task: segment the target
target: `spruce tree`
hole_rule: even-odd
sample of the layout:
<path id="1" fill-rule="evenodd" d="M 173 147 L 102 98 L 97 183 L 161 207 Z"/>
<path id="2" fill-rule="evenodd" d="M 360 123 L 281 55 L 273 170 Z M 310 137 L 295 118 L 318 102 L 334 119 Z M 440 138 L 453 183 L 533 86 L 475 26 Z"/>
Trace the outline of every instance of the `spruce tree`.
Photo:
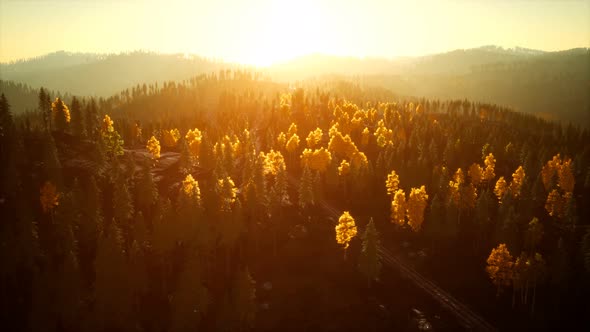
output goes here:
<path id="1" fill-rule="evenodd" d="M 379 238 L 379 234 L 374 224 L 373 218 L 371 218 L 362 237 L 362 245 L 361 254 L 359 260 L 359 268 L 362 274 L 367 278 L 368 285 L 370 288 L 371 281 L 378 278 L 382 266 L 379 251 L 380 242 Z"/>

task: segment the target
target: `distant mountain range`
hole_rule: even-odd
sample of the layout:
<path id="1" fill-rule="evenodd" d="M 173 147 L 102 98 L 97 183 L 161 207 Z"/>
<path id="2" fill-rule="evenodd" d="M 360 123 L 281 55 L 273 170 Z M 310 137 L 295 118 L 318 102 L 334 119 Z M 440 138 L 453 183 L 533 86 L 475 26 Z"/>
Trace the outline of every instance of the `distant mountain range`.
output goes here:
<path id="1" fill-rule="evenodd" d="M 187 79 L 196 75 L 236 66 L 199 57 L 188 57 L 178 54 L 174 55 L 143 52 L 137 52 L 105 55 L 89 53 L 72 53 L 60 51 L 39 57 L 10 63 L 0 64 L 0 79 L 21 82 L 35 88 L 44 87 L 54 90 L 70 93 L 74 95 L 99 96 L 106 97 L 138 84 Z"/>
<path id="2" fill-rule="evenodd" d="M 262 69 L 257 69 L 277 81 L 295 81 L 334 75 L 347 79 L 358 80 L 364 84 L 388 89 L 399 95 L 446 99 L 467 99 L 509 106 L 520 111 L 535 113 L 546 118 L 570 121 L 590 127 L 590 49 L 579 48 L 556 52 L 548 52 L 518 47 L 508 49 L 492 45 L 477 48 L 456 50 L 444 53 L 416 57 L 380 58 L 359 58 L 314 54 L 300 57 Z M 71 53 L 60 51 L 43 56 L 9 63 L 0 64 L 0 80 L 22 83 L 36 89 L 42 86 L 57 91 L 74 95 L 106 97 L 138 84 L 184 80 L 199 74 L 246 67 L 240 65 L 207 59 L 202 57 L 138 52 L 116 54 Z M 20 110 L 19 105 L 14 106 L 15 111 Z"/>

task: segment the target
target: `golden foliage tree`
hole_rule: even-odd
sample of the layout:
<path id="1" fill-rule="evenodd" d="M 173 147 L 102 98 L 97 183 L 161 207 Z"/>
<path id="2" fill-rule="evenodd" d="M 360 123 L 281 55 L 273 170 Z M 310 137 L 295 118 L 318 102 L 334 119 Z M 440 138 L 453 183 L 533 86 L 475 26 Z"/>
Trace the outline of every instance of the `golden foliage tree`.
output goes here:
<path id="1" fill-rule="evenodd" d="M 497 288 L 497 296 L 501 293 L 503 287 L 506 287 L 510 285 L 512 279 L 513 267 L 513 258 L 505 244 L 502 243 L 492 250 L 487 260 L 487 264 L 486 271 L 494 284 Z"/>
<path id="2" fill-rule="evenodd" d="M 337 243 L 344 246 L 344 254 L 346 259 L 346 251 L 353 237 L 357 236 L 357 229 L 354 218 L 350 214 L 348 211 L 344 211 L 342 215 L 341 215 L 335 228 L 336 235 L 336 239 Z"/>
<path id="3" fill-rule="evenodd" d="M 237 196 L 237 189 L 235 185 L 233 180 L 229 176 L 223 177 L 225 178 L 218 179 L 217 183 L 216 190 L 221 199 L 222 205 L 222 210 L 231 211 L 231 207 L 235 201 Z"/>
<path id="4" fill-rule="evenodd" d="M 462 197 L 462 191 L 464 180 L 464 175 L 462 169 L 458 168 L 453 177 L 453 180 L 449 181 L 449 195 L 450 201 L 452 201 L 456 206 L 460 206 Z"/>
<path id="5" fill-rule="evenodd" d="M 298 148 L 300 140 L 299 139 L 298 135 L 295 133 L 290 137 L 285 146 L 286 150 L 291 153 L 296 152 L 294 151 Z"/>
<path id="6" fill-rule="evenodd" d="M 484 176 L 484 171 L 482 167 L 478 164 L 474 163 L 469 167 L 468 172 L 468 176 L 470 177 L 471 181 L 471 182 L 474 186 L 478 186 L 482 181 Z"/>
<path id="7" fill-rule="evenodd" d="M 551 188 L 553 183 L 553 179 L 557 171 L 561 164 L 561 158 L 559 153 L 550 160 L 544 165 L 541 171 L 541 176 L 544 187 L 548 192 Z"/>
<path id="8" fill-rule="evenodd" d="M 59 199 L 60 195 L 57 191 L 57 189 L 55 185 L 49 181 L 46 181 L 40 190 L 40 202 L 44 213 L 52 212 L 55 207 L 59 205 Z"/>
<path id="9" fill-rule="evenodd" d="M 323 134 L 322 129 L 318 128 L 315 130 L 310 132 L 307 137 L 306 140 L 308 148 L 313 148 L 320 144 L 322 139 Z"/>
<path id="10" fill-rule="evenodd" d="M 60 131 L 64 131 L 67 127 L 71 120 L 70 111 L 66 104 L 59 98 L 56 98 L 54 102 L 52 102 L 51 107 L 53 117 L 56 128 Z"/>
<path id="11" fill-rule="evenodd" d="M 280 148 L 281 148 L 285 147 L 287 140 L 286 134 L 283 132 L 281 132 L 277 137 L 277 143 Z"/>
<path id="12" fill-rule="evenodd" d="M 406 205 L 406 199 L 404 191 L 402 189 L 398 189 L 395 193 L 393 199 L 391 203 L 391 221 L 399 225 L 405 225 Z"/>
<path id="13" fill-rule="evenodd" d="M 361 145 L 363 146 L 367 146 L 369 143 L 370 136 L 370 132 L 368 128 L 366 126 L 361 133 Z"/>
<path id="14" fill-rule="evenodd" d="M 519 166 L 517 170 L 513 173 L 512 177 L 512 181 L 510 185 L 510 190 L 511 194 L 515 197 L 519 197 L 521 193 L 522 186 L 526 175 L 523 167 Z"/>
<path id="15" fill-rule="evenodd" d="M 198 183 L 199 182 L 195 180 L 191 174 L 188 174 L 182 182 L 181 191 L 184 196 L 189 198 L 193 200 L 198 204 L 200 205 L 201 199 L 200 188 Z"/>
<path id="16" fill-rule="evenodd" d="M 500 177 L 496 183 L 494 190 L 494 194 L 497 196 L 500 203 L 502 202 L 502 199 L 504 195 L 508 189 L 508 186 L 504 178 L 505 177 Z"/>
<path id="17" fill-rule="evenodd" d="M 269 153 L 260 152 L 260 154 L 264 160 L 264 174 L 269 175 L 277 175 L 278 172 L 286 170 L 286 166 L 285 161 L 283 155 L 279 151 L 275 151 L 271 149 Z"/>
<path id="18" fill-rule="evenodd" d="M 146 145 L 146 148 L 151 155 L 152 155 L 152 159 L 156 159 L 160 158 L 160 143 L 153 135 L 148 141 Z"/>
<path id="19" fill-rule="evenodd" d="M 419 188 L 412 188 L 407 202 L 407 211 L 408 223 L 413 231 L 417 232 L 421 229 L 424 219 L 424 212 L 427 205 L 428 196 L 424 185 Z"/>
<path id="20" fill-rule="evenodd" d="M 387 194 L 393 196 L 394 196 L 397 191 L 398 191 L 399 185 L 399 177 L 395 171 L 396 170 L 392 170 L 390 174 L 389 173 L 385 182 L 387 190 Z"/>
<path id="21" fill-rule="evenodd" d="M 338 172 L 340 176 L 344 176 L 350 173 L 350 165 L 346 160 L 342 160 L 342 161 L 339 167 L 338 168 Z"/>
<path id="22" fill-rule="evenodd" d="M 330 164 L 332 160 L 331 153 L 327 149 L 323 148 L 313 150 L 309 149 L 304 149 L 301 156 L 301 163 L 302 167 L 308 166 L 311 170 L 318 171 L 322 173 L 326 172 L 327 168 Z"/>
<path id="23" fill-rule="evenodd" d="M 574 189 L 575 182 L 573 174 L 573 167 L 571 159 L 567 159 L 562 162 L 557 171 L 558 179 L 558 184 L 561 189 L 566 193 L 572 193 Z"/>
<path id="24" fill-rule="evenodd" d="M 189 130 L 185 136 L 185 139 L 189 148 L 190 153 L 192 157 L 196 159 L 199 156 L 200 152 L 200 148 L 202 140 L 202 134 L 200 130 L 196 128 L 195 129 Z"/>
<path id="25" fill-rule="evenodd" d="M 171 148 L 176 146 L 178 141 L 179 140 L 181 135 L 180 134 L 179 130 L 175 128 L 176 129 L 167 130 L 163 130 L 162 133 L 162 144 L 163 146 Z"/>
<path id="26" fill-rule="evenodd" d="M 493 180 L 495 176 L 495 166 L 496 160 L 492 153 L 489 153 L 484 159 L 485 168 L 483 174 L 483 180 L 488 182 Z"/>
<path id="27" fill-rule="evenodd" d="M 104 145 L 106 152 L 112 156 L 119 156 L 124 154 L 123 147 L 124 142 L 118 132 L 114 128 L 114 122 L 109 115 L 105 115 L 101 127 L 101 131 L 102 141 Z"/>

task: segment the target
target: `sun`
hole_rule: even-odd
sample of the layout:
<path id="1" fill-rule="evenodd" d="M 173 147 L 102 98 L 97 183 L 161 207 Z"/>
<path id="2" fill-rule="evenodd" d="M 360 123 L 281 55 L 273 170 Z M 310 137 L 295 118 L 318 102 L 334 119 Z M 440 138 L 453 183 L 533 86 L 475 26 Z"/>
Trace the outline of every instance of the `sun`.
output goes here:
<path id="1" fill-rule="evenodd" d="M 303 55 L 322 51 L 322 40 L 324 40 L 322 25 L 323 12 L 321 7 L 310 1 L 280 1 L 274 2 L 259 15 L 260 20 L 257 24 L 256 34 L 251 37 L 251 47 L 244 51 L 242 62 L 262 67 Z"/>

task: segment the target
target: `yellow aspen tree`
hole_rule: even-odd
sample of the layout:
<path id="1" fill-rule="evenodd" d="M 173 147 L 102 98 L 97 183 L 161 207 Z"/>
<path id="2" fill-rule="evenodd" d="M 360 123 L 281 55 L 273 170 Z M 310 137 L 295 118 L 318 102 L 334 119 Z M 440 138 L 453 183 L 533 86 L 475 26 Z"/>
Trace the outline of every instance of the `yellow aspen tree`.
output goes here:
<path id="1" fill-rule="evenodd" d="M 361 144 L 362 146 L 366 146 L 369 144 L 370 132 L 368 128 L 366 126 L 363 131 L 361 133 Z"/>
<path id="2" fill-rule="evenodd" d="M 338 223 L 335 228 L 336 236 L 336 240 L 338 244 L 343 245 L 344 249 L 344 256 L 346 260 L 346 250 L 349 246 L 350 242 L 357 234 L 357 229 L 354 218 L 350 214 L 348 211 L 344 211 L 342 215 L 339 218 Z"/>
<path id="3" fill-rule="evenodd" d="M 156 159 L 160 158 L 160 144 L 158 140 L 153 136 L 147 141 L 146 148 L 151 154 L 152 155 L 152 159 Z"/>
<path id="4" fill-rule="evenodd" d="M 548 195 L 545 205 L 546 210 L 550 216 L 559 218 L 563 217 L 564 213 L 565 205 L 565 200 L 562 196 L 557 189 L 553 189 Z"/>
<path id="5" fill-rule="evenodd" d="M 563 161 L 557 170 L 558 180 L 558 185 L 564 192 L 568 193 L 572 193 L 574 189 L 575 182 L 573 174 L 573 167 L 571 159 L 568 159 Z"/>
<path id="6" fill-rule="evenodd" d="M 494 194 L 497 196 L 500 203 L 502 202 L 502 199 L 508 188 L 507 184 L 504 178 L 505 177 L 500 177 L 496 183 L 494 190 Z"/>
<path id="7" fill-rule="evenodd" d="M 550 160 L 544 165 L 541 171 L 541 176 L 543 184 L 546 190 L 549 191 L 553 184 L 553 179 L 555 175 L 560 167 L 561 163 L 561 158 L 559 153 Z"/>
<path id="8" fill-rule="evenodd" d="M 471 183 L 462 188 L 462 191 L 461 198 L 465 207 L 471 208 L 475 208 L 477 201 L 478 196 L 477 192 L 477 188 Z"/>
<path id="9" fill-rule="evenodd" d="M 468 175 L 471 179 L 471 183 L 475 186 L 477 186 L 482 182 L 484 173 L 483 169 L 479 164 L 475 163 L 474 163 L 469 167 L 468 171 Z"/>
<path id="10" fill-rule="evenodd" d="M 237 195 L 237 188 L 236 188 L 233 180 L 228 176 L 217 180 L 216 190 L 221 199 L 221 209 L 225 211 L 230 211 L 232 204 L 236 201 Z"/>
<path id="11" fill-rule="evenodd" d="M 484 163 L 485 167 L 483 175 L 483 180 L 486 181 L 491 181 L 494 179 L 495 175 L 495 166 L 496 160 L 492 153 L 489 153 L 484 159 Z"/>
<path id="12" fill-rule="evenodd" d="M 342 161 L 339 167 L 338 168 L 338 172 L 340 176 L 345 176 L 350 173 L 350 165 L 346 160 L 342 160 Z"/>
<path id="13" fill-rule="evenodd" d="M 300 155 L 302 168 L 306 166 L 313 170 L 318 171 L 321 173 L 325 173 L 332 160 L 331 153 L 327 149 L 323 148 L 313 150 L 305 148 L 301 156 Z"/>
<path id="14" fill-rule="evenodd" d="M 391 220 L 392 222 L 401 226 L 405 225 L 406 207 L 406 199 L 404 191 L 402 189 L 398 189 L 395 193 L 393 199 L 391 203 Z"/>
<path id="15" fill-rule="evenodd" d="M 323 132 L 319 127 L 315 130 L 310 132 L 307 137 L 306 139 L 307 145 L 309 148 L 313 148 L 320 144 L 323 136 Z"/>
<path id="16" fill-rule="evenodd" d="M 172 129 L 170 130 L 163 130 L 162 135 L 162 144 L 167 147 L 171 148 L 176 146 L 177 143 L 180 138 L 180 133 L 178 129 Z"/>
<path id="17" fill-rule="evenodd" d="M 51 107 L 53 117 L 55 125 L 58 130 L 64 132 L 71 120 L 70 111 L 66 104 L 59 98 L 56 98 L 54 102 L 52 102 Z"/>
<path id="18" fill-rule="evenodd" d="M 264 159 L 264 174 L 269 175 L 277 175 L 278 172 L 286 169 L 285 161 L 283 155 L 279 151 L 275 151 L 271 149 L 269 153 L 260 152 L 260 154 Z"/>
<path id="19" fill-rule="evenodd" d="M 288 152 L 292 153 L 298 148 L 299 144 L 299 138 L 297 134 L 293 134 L 289 139 L 287 142 L 285 147 Z"/>
<path id="20" fill-rule="evenodd" d="M 350 156 L 352 168 L 356 170 L 368 167 L 368 160 L 365 154 L 362 152 L 357 151 Z"/>
<path id="21" fill-rule="evenodd" d="M 424 212 L 427 205 L 428 196 L 426 192 L 425 186 L 424 185 L 419 188 L 412 188 L 407 202 L 407 211 L 408 223 L 413 231 L 417 232 L 421 229 L 424 219 Z"/>
<path id="22" fill-rule="evenodd" d="M 118 132 L 114 130 L 114 123 L 109 115 L 104 115 L 103 122 L 101 128 L 102 141 L 104 145 L 106 152 L 112 156 L 118 156 L 124 154 L 123 147 L 124 142 Z"/>
<path id="23" fill-rule="evenodd" d="M 189 130 L 185 136 L 185 139 L 189 148 L 190 153 L 193 158 L 198 158 L 200 152 L 200 148 L 202 140 L 202 134 L 200 130 L 196 128 L 195 129 Z"/>
<path id="24" fill-rule="evenodd" d="M 297 134 L 297 129 L 298 131 L 297 125 L 295 123 L 291 123 L 291 124 L 288 129 L 287 133 L 289 137 L 290 137 Z"/>
<path id="25" fill-rule="evenodd" d="M 200 192 L 200 190 L 198 182 L 193 178 L 191 174 L 188 174 L 182 182 L 182 193 L 187 197 L 193 198 L 196 202 L 200 202 L 201 197 Z"/>
<path id="26" fill-rule="evenodd" d="M 58 193 L 55 185 L 49 181 L 46 181 L 40 190 L 40 201 L 42 209 L 44 213 L 52 212 L 55 207 L 59 205 L 59 198 L 60 194 Z"/>
<path id="27" fill-rule="evenodd" d="M 510 285 L 512 279 L 513 267 L 513 258 L 505 244 L 502 243 L 492 250 L 487 260 L 487 264 L 486 271 L 494 284 L 497 288 L 497 297 L 501 293 L 502 289 Z"/>
<path id="28" fill-rule="evenodd" d="M 286 144 L 287 140 L 286 134 L 283 132 L 281 132 L 277 137 L 277 143 L 279 148 L 284 148 Z"/>
<path id="29" fill-rule="evenodd" d="M 396 170 L 392 170 L 390 174 L 389 173 L 385 182 L 387 190 L 387 194 L 392 196 L 393 199 L 393 197 L 397 191 L 399 187 L 399 177 L 395 171 Z"/>
<path id="30" fill-rule="evenodd" d="M 453 180 L 449 181 L 449 193 L 450 199 L 455 205 L 459 207 L 461 203 L 462 195 L 462 191 L 464 180 L 464 175 L 462 169 L 458 168 L 453 177 Z"/>
<path id="31" fill-rule="evenodd" d="M 519 197 L 521 193 L 522 186 L 526 175 L 523 167 L 519 166 L 516 171 L 512 174 L 512 181 L 510 185 L 510 190 L 511 194 L 515 197 Z"/>

